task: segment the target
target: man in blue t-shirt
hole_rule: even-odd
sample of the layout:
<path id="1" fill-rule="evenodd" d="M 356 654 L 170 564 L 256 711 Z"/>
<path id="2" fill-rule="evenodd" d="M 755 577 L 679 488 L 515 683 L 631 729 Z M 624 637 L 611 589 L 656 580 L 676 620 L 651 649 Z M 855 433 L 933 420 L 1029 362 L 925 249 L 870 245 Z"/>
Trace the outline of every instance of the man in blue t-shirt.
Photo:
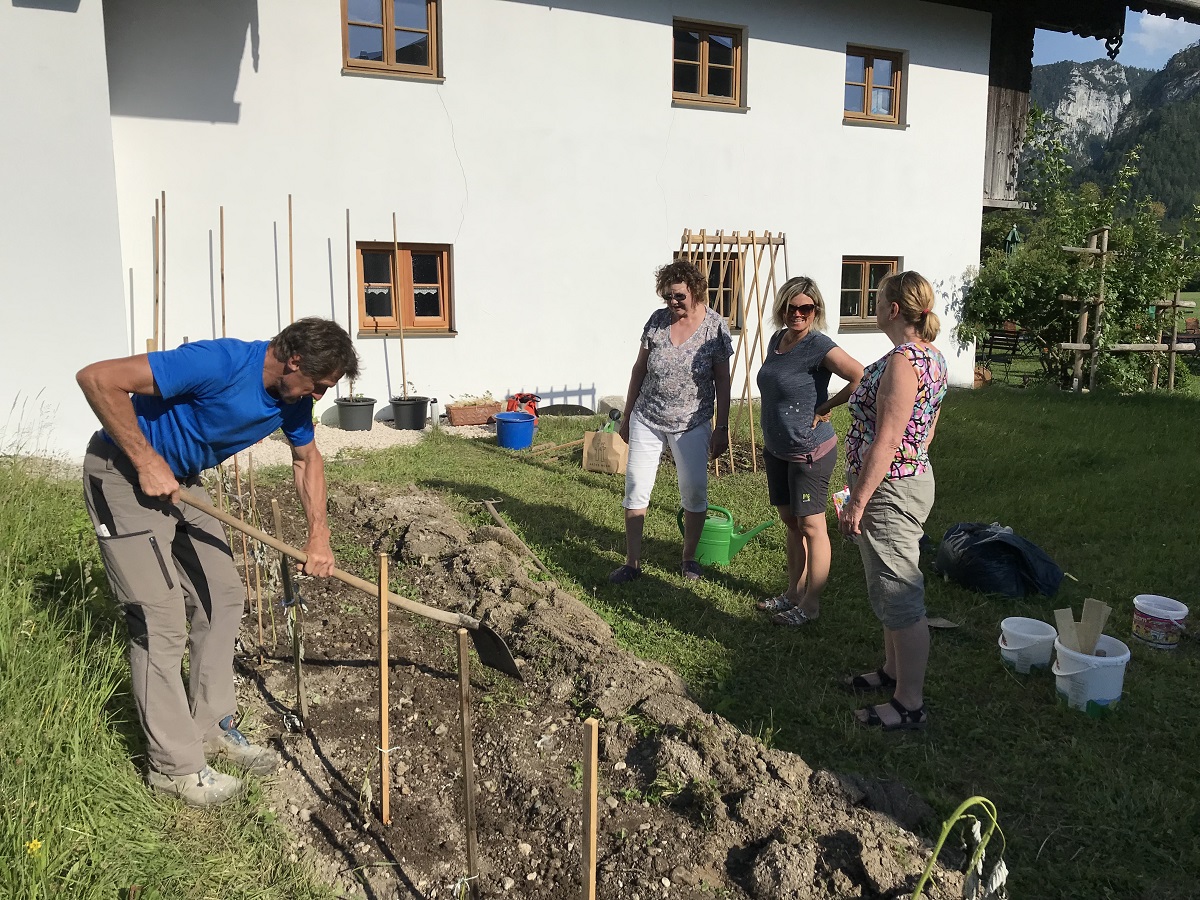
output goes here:
<path id="1" fill-rule="evenodd" d="M 231 663 L 245 595 L 221 526 L 213 517 L 190 506 L 176 505 L 182 489 L 206 500 L 198 475 L 281 428 L 292 447 L 294 482 L 308 522 L 305 573 L 325 577 L 335 568 L 326 513 L 324 462 L 314 440 L 313 403 L 342 377 L 357 378 L 359 361 L 350 336 L 333 321 L 306 317 L 285 328 L 271 342 L 222 339 L 185 344 L 178 349 L 92 363 L 79 372 L 76 379 L 103 426 L 91 439 L 84 462 L 85 498 L 114 595 L 123 607 L 129 632 L 132 689 L 147 741 L 148 785 L 197 806 L 212 806 L 242 793 L 243 780 L 211 770 L 205 760 L 221 755 L 251 774 L 270 774 L 280 762 L 274 750 L 251 744 L 233 723 L 237 707 Z M 185 645 L 190 648 L 187 690 L 180 671 Z"/>

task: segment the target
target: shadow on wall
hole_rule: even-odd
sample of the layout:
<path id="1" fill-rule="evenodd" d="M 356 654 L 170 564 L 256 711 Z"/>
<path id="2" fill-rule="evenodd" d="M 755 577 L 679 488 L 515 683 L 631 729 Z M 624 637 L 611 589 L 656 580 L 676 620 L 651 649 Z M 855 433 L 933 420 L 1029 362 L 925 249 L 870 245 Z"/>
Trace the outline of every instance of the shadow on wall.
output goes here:
<path id="1" fill-rule="evenodd" d="M 76 12 L 80 4 L 80 0 L 12 0 L 12 6 L 19 8 L 32 8 L 52 11 L 71 12 Z"/>
<path id="2" fill-rule="evenodd" d="M 239 104 L 234 100 L 242 60 L 247 47 L 247 31 L 254 72 L 259 69 L 259 0 L 206 0 L 202 2 L 164 2 L 160 0 L 105 0 L 103 7 L 111 109 L 112 115 L 235 123 L 239 120 Z M 21 0 L 35 6 L 35 0 Z"/>

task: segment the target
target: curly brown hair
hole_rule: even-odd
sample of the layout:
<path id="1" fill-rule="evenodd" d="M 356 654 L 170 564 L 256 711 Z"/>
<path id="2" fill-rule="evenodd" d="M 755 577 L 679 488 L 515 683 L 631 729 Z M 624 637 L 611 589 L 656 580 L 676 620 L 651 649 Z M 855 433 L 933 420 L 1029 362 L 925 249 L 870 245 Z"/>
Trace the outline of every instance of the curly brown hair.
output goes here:
<path id="1" fill-rule="evenodd" d="M 678 259 L 671 263 L 660 267 L 655 272 L 656 293 L 661 297 L 671 285 L 682 283 L 687 286 L 695 302 L 707 304 L 708 300 L 708 279 L 693 262 L 685 259 Z"/>

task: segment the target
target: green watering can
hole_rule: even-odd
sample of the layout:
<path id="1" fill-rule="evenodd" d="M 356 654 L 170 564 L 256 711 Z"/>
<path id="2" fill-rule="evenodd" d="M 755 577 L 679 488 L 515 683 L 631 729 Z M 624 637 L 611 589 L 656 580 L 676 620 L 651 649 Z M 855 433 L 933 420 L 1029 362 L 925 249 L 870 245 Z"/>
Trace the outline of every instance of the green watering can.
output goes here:
<path id="1" fill-rule="evenodd" d="M 697 550 L 697 561 L 703 565 L 727 565 L 732 557 L 745 546 L 748 541 L 765 529 L 776 523 L 779 519 L 773 519 L 741 532 L 736 532 L 731 511 L 723 507 L 710 504 L 707 511 L 721 513 L 720 517 L 708 516 L 703 527 Z M 684 532 L 684 510 L 680 508 L 677 518 L 681 536 Z"/>

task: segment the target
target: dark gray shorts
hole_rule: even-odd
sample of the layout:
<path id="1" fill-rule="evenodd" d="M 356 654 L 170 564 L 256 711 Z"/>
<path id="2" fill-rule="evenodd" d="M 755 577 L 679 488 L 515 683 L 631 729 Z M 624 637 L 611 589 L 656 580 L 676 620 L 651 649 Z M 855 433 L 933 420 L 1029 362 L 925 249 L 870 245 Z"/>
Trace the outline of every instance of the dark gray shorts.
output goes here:
<path id="1" fill-rule="evenodd" d="M 837 450 L 833 449 L 811 463 L 782 460 L 764 450 L 764 456 L 770 502 L 774 506 L 789 506 L 794 516 L 805 517 L 824 513 L 828 504 L 830 479 L 837 460 Z"/>

